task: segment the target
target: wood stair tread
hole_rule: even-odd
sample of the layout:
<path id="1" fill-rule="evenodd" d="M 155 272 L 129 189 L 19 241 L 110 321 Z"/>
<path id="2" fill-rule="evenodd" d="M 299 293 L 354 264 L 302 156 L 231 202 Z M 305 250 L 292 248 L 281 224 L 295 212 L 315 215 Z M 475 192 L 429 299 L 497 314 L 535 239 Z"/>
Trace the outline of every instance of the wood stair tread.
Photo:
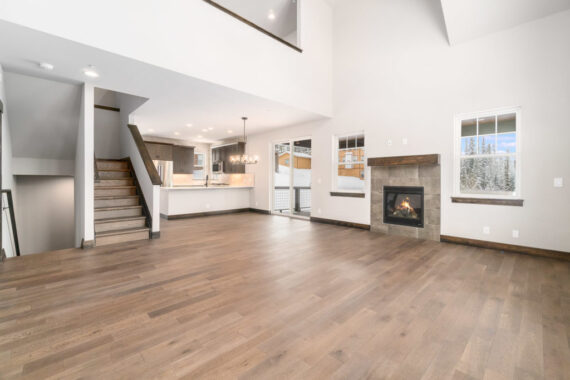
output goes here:
<path id="1" fill-rule="evenodd" d="M 133 185 L 132 186 L 128 185 L 129 186 L 95 186 L 95 188 L 96 190 L 101 189 L 129 189 L 137 187 Z"/>
<path id="2" fill-rule="evenodd" d="M 142 205 L 135 205 L 131 206 L 116 206 L 104 207 L 94 208 L 95 211 L 109 211 L 122 210 L 131 209 L 142 208 Z"/>
<path id="3" fill-rule="evenodd" d="M 140 227 L 136 228 L 123 229 L 100 232 L 96 232 L 95 235 L 100 237 L 111 236 L 127 234 L 139 232 L 148 232 L 150 228 L 146 227 Z"/>
<path id="4" fill-rule="evenodd" d="M 139 198 L 139 195 L 112 195 L 110 196 L 95 196 L 94 199 L 97 200 L 109 200 L 126 199 L 130 199 Z"/>
<path id="5" fill-rule="evenodd" d="M 130 169 L 122 169 L 118 168 L 116 169 L 99 169 L 96 171 L 103 172 L 130 172 Z"/>
<path id="6" fill-rule="evenodd" d="M 144 216 L 128 216 L 126 217 L 121 217 L 109 218 L 97 219 L 95 220 L 95 224 L 101 224 L 119 222 L 137 220 L 143 220 L 147 218 Z"/>

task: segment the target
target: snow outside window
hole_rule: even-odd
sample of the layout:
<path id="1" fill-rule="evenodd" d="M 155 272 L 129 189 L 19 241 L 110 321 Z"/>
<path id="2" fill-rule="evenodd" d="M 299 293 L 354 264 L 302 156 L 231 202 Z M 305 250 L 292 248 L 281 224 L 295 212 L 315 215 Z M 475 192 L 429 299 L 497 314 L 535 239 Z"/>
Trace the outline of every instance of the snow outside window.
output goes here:
<path id="1" fill-rule="evenodd" d="M 365 141 L 363 133 L 341 136 L 337 136 L 335 140 L 336 153 L 335 154 L 335 179 L 336 191 L 356 192 L 364 192 L 365 184 Z"/>
<path id="2" fill-rule="evenodd" d="M 520 117 L 518 109 L 509 109 L 496 112 L 491 112 L 469 115 L 456 118 L 456 151 L 455 156 L 456 178 L 455 189 L 459 194 L 469 196 L 477 195 L 488 196 L 520 196 Z"/>

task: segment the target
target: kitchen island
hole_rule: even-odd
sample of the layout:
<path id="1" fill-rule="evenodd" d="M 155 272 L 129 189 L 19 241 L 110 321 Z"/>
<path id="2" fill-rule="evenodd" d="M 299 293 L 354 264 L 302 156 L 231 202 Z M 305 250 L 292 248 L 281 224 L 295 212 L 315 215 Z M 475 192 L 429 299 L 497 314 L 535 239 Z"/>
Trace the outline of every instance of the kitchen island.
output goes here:
<path id="1" fill-rule="evenodd" d="M 212 185 L 208 186 L 185 186 L 163 187 L 160 190 L 160 213 L 162 218 L 169 219 L 177 219 L 244 211 L 248 210 L 250 206 L 250 193 L 253 186 L 223 186 Z"/>

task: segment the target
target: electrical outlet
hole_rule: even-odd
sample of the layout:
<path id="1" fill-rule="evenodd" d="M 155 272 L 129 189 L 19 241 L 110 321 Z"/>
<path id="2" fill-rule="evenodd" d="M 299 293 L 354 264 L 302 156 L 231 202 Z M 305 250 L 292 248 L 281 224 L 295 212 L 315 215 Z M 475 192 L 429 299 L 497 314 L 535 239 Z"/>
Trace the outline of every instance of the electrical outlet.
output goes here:
<path id="1" fill-rule="evenodd" d="M 559 187 L 559 188 L 563 187 L 563 178 L 561 177 L 558 177 L 554 178 L 554 187 Z"/>
<path id="2" fill-rule="evenodd" d="M 387 143 L 388 146 L 391 146 L 393 142 L 392 141 L 391 139 L 388 139 L 386 143 Z"/>
<path id="3" fill-rule="evenodd" d="M 210 205 L 208 202 L 206 205 L 205 203 L 205 208 L 208 209 L 210 209 Z"/>
<path id="4" fill-rule="evenodd" d="M 322 179 L 320 178 L 317 179 L 317 184 L 321 184 L 322 183 Z"/>
<path id="5" fill-rule="evenodd" d="M 258 201 L 257 202 L 256 200 L 255 205 L 258 206 Z"/>
<path id="6" fill-rule="evenodd" d="M 484 226 L 483 229 L 483 234 L 488 234 L 486 235 L 490 234 L 490 227 L 488 226 Z"/>
<path id="7" fill-rule="evenodd" d="M 515 238 L 519 238 L 519 230 L 513 229 L 512 232 L 512 237 Z"/>
<path id="8" fill-rule="evenodd" d="M 320 208 L 318 208 L 317 212 L 319 213 L 317 214 L 322 214 L 322 209 Z"/>
<path id="9" fill-rule="evenodd" d="M 405 145 L 409 144 L 408 143 L 408 139 L 407 138 L 403 138 L 402 140 L 402 144 Z"/>

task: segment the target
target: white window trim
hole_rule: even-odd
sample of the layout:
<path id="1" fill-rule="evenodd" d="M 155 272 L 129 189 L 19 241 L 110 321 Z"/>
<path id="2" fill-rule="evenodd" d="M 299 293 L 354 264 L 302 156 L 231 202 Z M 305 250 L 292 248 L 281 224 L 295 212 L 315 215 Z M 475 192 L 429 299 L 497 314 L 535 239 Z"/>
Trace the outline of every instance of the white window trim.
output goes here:
<path id="1" fill-rule="evenodd" d="M 332 177 L 331 190 L 332 192 L 350 194 L 365 194 L 367 187 L 368 176 L 369 177 L 367 169 L 367 145 L 365 133 L 364 131 L 356 131 L 356 132 L 333 135 L 332 144 L 332 160 L 333 164 L 332 169 Z M 338 188 L 338 167 L 339 163 L 338 158 L 338 150 L 339 139 L 357 135 L 364 135 L 364 169 L 363 169 L 365 173 L 364 178 L 364 189 L 361 191 L 352 190 L 350 191 Z"/>
<path id="2" fill-rule="evenodd" d="M 488 199 L 518 199 L 522 197 L 521 184 L 522 162 L 521 158 L 522 154 L 522 129 L 521 106 L 515 107 L 505 107 L 470 113 L 466 113 L 455 115 L 454 120 L 454 151 L 453 168 L 454 172 L 453 179 L 453 197 L 475 198 Z M 516 168 L 515 193 L 511 195 L 503 194 L 467 193 L 461 193 L 460 188 L 460 171 L 461 149 L 461 121 L 463 120 L 503 114 L 509 113 L 516 113 Z M 496 157 L 501 155 L 492 155 Z"/>

